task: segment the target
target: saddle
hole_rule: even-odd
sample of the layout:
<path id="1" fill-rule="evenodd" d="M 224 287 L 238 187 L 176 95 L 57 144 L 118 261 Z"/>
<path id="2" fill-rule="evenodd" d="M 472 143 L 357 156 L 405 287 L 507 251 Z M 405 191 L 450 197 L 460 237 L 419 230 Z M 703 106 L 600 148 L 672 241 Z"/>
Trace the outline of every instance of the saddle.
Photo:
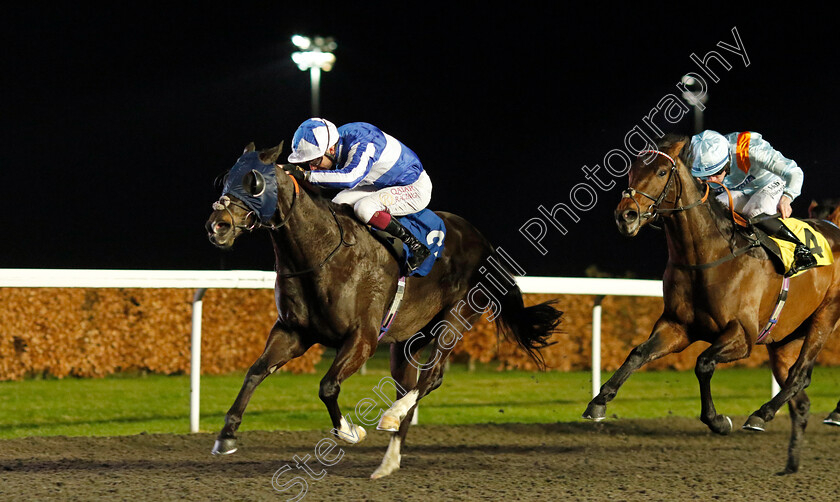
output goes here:
<path id="1" fill-rule="evenodd" d="M 418 212 L 397 218 L 403 226 L 428 247 L 430 255 L 417 270 L 410 274 L 413 276 L 425 276 L 430 272 L 436 259 L 443 251 L 446 227 L 442 219 L 430 209 L 424 209 Z M 401 265 L 401 269 L 405 270 L 405 264 L 410 252 L 407 246 L 399 239 L 386 232 L 370 227 L 371 234 L 384 245 Z"/>
<path id="2" fill-rule="evenodd" d="M 747 220 L 748 226 L 742 230 L 748 239 L 756 239 L 770 256 L 780 275 L 786 275 L 790 270 L 794 262 L 794 251 L 796 247 L 795 243 L 770 235 L 755 224 L 761 220 L 763 226 L 771 227 L 780 225 L 786 227 L 809 249 L 817 262 L 817 266 L 830 265 L 833 261 L 833 256 L 830 245 L 825 237 L 817 230 L 805 221 L 791 217 L 783 219 L 775 215 L 769 216 L 763 214 Z M 794 277 L 803 272 L 799 271 L 791 276 Z"/>

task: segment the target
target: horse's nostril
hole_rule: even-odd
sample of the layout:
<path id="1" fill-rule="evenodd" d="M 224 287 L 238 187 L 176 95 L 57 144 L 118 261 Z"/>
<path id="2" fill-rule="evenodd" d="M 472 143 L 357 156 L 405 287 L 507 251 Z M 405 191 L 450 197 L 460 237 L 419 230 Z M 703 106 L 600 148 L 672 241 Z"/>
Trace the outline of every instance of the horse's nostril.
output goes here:
<path id="1" fill-rule="evenodd" d="M 214 222 L 208 222 L 206 227 L 209 234 L 224 234 L 230 231 L 231 226 L 227 222 L 221 221 Z"/>
<path id="2" fill-rule="evenodd" d="M 637 220 L 638 218 L 638 213 L 634 210 L 626 210 L 622 212 L 622 217 L 625 222 L 632 222 Z"/>

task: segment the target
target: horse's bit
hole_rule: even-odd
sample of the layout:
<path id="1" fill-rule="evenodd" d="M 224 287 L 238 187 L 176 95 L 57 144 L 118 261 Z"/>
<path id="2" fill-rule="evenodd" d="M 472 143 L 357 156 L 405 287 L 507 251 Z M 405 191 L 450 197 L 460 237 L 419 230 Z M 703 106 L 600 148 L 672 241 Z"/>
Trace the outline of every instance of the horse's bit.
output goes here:
<path id="1" fill-rule="evenodd" d="M 659 195 L 655 197 L 633 187 L 629 187 L 622 192 L 622 198 L 630 198 L 636 205 L 640 217 L 656 219 L 661 215 L 688 210 L 699 205 L 705 201 L 709 192 L 708 184 L 705 196 L 686 206 L 680 206 L 669 208 L 661 208 L 660 206 L 670 191 L 674 183 L 677 166 L 675 161 L 670 155 L 658 150 L 645 150 L 639 152 L 639 156 L 650 153 L 662 156 L 670 161 L 671 165 L 665 186 Z M 637 193 L 649 199 L 654 202 L 648 206 L 647 211 L 641 212 L 641 206 L 633 196 Z M 679 199 L 679 192 L 673 204 L 676 204 Z"/>
<path id="2" fill-rule="evenodd" d="M 212 204 L 213 209 L 219 211 L 223 210 L 227 212 L 234 227 L 249 232 L 259 228 L 265 228 L 271 230 L 278 230 L 287 224 L 295 207 L 300 190 L 300 186 L 297 181 L 293 176 L 289 175 L 294 185 L 293 198 L 285 218 L 281 216 L 281 220 L 278 224 L 266 223 L 262 223 L 257 213 L 240 202 L 232 200 L 226 195 L 222 195 L 219 200 Z M 344 240 L 344 232 L 343 227 L 340 222 L 334 209 L 330 205 L 329 209 L 339 230 L 339 243 L 317 267 L 313 267 L 300 271 L 280 274 L 278 269 L 278 276 L 284 278 L 294 277 L 315 271 L 318 268 L 322 268 L 330 258 L 334 256 L 342 246 L 348 247 L 352 245 L 348 243 Z M 246 224 L 236 224 L 236 219 L 228 206 L 234 206 L 246 211 L 244 220 Z M 274 213 L 280 213 L 279 204 Z M 247 223 L 253 217 L 253 223 L 247 224 Z"/>

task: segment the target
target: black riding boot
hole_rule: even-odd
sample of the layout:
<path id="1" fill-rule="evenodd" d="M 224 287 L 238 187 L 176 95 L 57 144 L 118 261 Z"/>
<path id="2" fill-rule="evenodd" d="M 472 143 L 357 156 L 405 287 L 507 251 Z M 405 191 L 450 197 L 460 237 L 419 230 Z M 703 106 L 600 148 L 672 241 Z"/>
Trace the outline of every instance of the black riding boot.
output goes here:
<path id="1" fill-rule="evenodd" d="M 773 218 L 769 218 L 756 222 L 756 225 L 767 233 L 772 236 L 795 244 L 794 255 L 794 261 L 786 275 L 792 276 L 800 272 L 817 266 L 817 261 L 811 252 L 791 230 L 777 219 Z"/>
<path id="2" fill-rule="evenodd" d="M 411 252 L 411 256 L 407 259 L 408 274 L 412 273 L 430 256 L 430 250 L 412 234 L 393 216 L 390 221 L 383 230 L 388 233 L 401 240 L 408 247 Z"/>

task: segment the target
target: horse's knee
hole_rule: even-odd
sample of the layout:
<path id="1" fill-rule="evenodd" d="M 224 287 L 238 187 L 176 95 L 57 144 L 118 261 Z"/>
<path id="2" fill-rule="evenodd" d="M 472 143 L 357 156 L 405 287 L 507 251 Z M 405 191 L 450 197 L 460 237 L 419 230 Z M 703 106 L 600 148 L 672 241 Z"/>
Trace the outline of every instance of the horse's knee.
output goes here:
<path id="1" fill-rule="evenodd" d="M 706 376 L 713 372 L 716 366 L 716 362 L 711 358 L 702 356 L 697 359 L 695 367 L 695 375 L 698 377 Z"/>
<path id="2" fill-rule="evenodd" d="M 340 385 L 336 382 L 332 380 L 322 380 L 320 384 L 319 391 L 319 398 L 324 402 L 333 401 L 337 400 L 340 390 Z"/>

